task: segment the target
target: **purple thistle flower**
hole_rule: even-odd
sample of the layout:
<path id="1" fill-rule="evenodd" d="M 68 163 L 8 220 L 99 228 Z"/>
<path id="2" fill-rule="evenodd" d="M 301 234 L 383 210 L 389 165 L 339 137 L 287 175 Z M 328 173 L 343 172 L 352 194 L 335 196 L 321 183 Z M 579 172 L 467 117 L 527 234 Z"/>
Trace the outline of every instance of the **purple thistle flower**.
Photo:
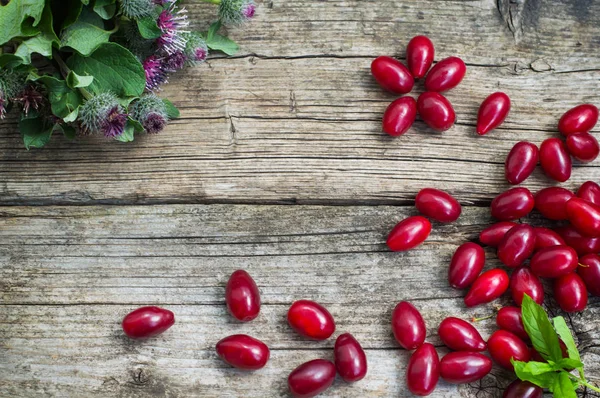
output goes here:
<path id="1" fill-rule="evenodd" d="M 31 85 L 27 85 L 23 90 L 23 91 L 13 98 L 13 100 L 21 105 L 23 109 L 24 114 L 27 115 L 31 109 L 39 110 L 42 105 L 44 101 L 44 97 L 36 88 Z"/>
<path id="2" fill-rule="evenodd" d="M 105 119 L 102 123 L 101 130 L 106 138 L 114 138 L 119 136 L 123 133 L 125 126 L 127 122 L 127 114 L 123 113 L 121 106 L 113 106 L 109 111 L 105 117 Z"/>
<path id="3" fill-rule="evenodd" d="M 189 22 L 187 18 L 187 10 L 184 8 L 175 11 L 176 7 L 173 3 L 168 9 L 162 11 L 157 20 L 157 24 L 162 33 L 156 41 L 157 46 L 162 50 L 168 54 L 171 55 L 179 51 L 184 51 L 187 40 L 185 34 L 189 32 L 183 29 L 189 26 Z"/>
<path id="4" fill-rule="evenodd" d="M 192 32 L 187 35 L 188 40 L 186 45 L 185 54 L 187 58 L 187 64 L 191 66 L 199 64 L 203 62 L 207 59 L 208 53 L 208 48 L 204 39 L 198 32 Z"/>
<path id="5" fill-rule="evenodd" d="M 251 19 L 255 14 L 256 9 L 256 5 L 252 2 L 250 3 L 246 3 L 242 8 L 242 15 L 247 19 Z"/>
<path id="6" fill-rule="evenodd" d="M 256 7 L 254 0 L 221 0 L 219 6 L 219 10 L 218 12 L 220 20 L 226 25 L 239 25 L 247 21 L 255 15 Z"/>
<path id="7" fill-rule="evenodd" d="M 164 101 L 154 94 L 145 94 L 130 105 L 130 114 L 133 119 L 141 123 L 147 133 L 157 133 L 163 130 L 168 121 L 168 117 Z"/>
<path id="8" fill-rule="evenodd" d="M 187 58 L 183 52 L 179 51 L 172 54 L 165 59 L 163 63 L 163 67 L 165 71 L 170 72 L 175 72 L 183 68 L 185 65 Z"/>
<path id="9" fill-rule="evenodd" d="M 146 118 L 142 124 L 147 133 L 153 134 L 158 133 L 163 130 L 167 122 L 165 117 L 159 113 L 153 113 L 148 114 Z"/>
<path id="10" fill-rule="evenodd" d="M 146 80 L 146 89 L 151 91 L 156 89 L 162 84 L 167 82 L 167 77 L 163 59 L 159 58 L 154 55 L 147 57 L 143 62 L 143 67 L 145 72 Z"/>

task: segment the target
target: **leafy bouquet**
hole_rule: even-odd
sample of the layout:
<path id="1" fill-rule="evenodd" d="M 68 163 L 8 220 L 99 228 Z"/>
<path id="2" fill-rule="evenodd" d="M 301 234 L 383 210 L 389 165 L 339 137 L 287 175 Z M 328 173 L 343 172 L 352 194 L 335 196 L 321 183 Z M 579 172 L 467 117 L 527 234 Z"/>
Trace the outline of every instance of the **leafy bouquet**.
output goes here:
<path id="1" fill-rule="evenodd" d="M 253 0 L 202 0 L 218 6 L 218 19 L 203 33 L 190 30 L 186 10 L 178 4 L 179 0 L 0 0 L 0 119 L 13 107 L 21 111 L 18 125 L 26 148 L 41 147 L 47 143 L 54 132 L 61 132 L 70 139 L 78 135 L 102 134 L 106 137 L 124 142 L 133 141 L 135 133 L 159 133 L 170 119 L 178 117 L 179 113 L 170 101 L 158 97 L 156 93 L 161 85 L 167 82 L 169 74 L 188 66 L 198 65 L 206 60 L 210 48 L 231 55 L 239 49 L 236 43 L 218 33 L 222 25 L 239 25 L 253 17 L 256 8 Z"/>

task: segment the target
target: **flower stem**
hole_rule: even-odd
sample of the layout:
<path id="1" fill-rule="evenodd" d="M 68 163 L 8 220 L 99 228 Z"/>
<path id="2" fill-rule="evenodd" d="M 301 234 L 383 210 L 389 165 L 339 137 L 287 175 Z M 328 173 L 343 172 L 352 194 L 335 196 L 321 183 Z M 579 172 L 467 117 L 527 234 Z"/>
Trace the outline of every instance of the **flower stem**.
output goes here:
<path id="1" fill-rule="evenodd" d="M 221 1 L 222 0 L 201 0 L 201 1 L 217 5 L 220 5 Z"/>
<path id="2" fill-rule="evenodd" d="M 66 79 L 68 75 L 71 71 L 70 69 L 62 59 L 58 51 L 54 50 L 53 52 L 53 56 L 55 60 L 58 64 L 59 65 L 60 71 L 64 79 Z M 78 88 L 79 91 L 86 100 L 88 100 L 92 97 L 91 93 L 84 88 L 79 87 L 81 88 Z"/>
<path id="3" fill-rule="evenodd" d="M 596 392 L 600 392 L 600 388 L 597 387 L 592 385 L 584 379 L 583 378 L 579 378 L 576 376 L 572 374 L 567 372 L 568 376 L 572 378 L 574 380 L 578 382 L 588 388 Z"/>

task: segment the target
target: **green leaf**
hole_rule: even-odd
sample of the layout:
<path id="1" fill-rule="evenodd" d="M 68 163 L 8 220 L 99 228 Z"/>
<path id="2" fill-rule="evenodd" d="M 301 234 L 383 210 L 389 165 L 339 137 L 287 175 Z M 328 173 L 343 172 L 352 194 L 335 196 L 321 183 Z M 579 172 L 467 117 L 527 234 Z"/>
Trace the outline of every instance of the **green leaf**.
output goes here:
<path id="1" fill-rule="evenodd" d="M 550 387 L 551 392 L 552 392 L 554 397 L 559 398 L 577 398 L 576 392 L 572 382 L 566 372 L 560 372 Z"/>
<path id="2" fill-rule="evenodd" d="M 179 118 L 180 114 L 178 108 L 174 106 L 172 102 L 167 99 L 162 99 L 165 105 L 166 109 L 167 115 L 170 119 L 174 119 Z"/>
<path id="3" fill-rule="evenodd" d="M 15 37 L 22 36 L 32 36 L 36 34 L 40 31 L 37 27 L 41 20 L 45 5 L 45 0 L 13 0 L 4 6 L 0 6 L 0 44 L 3 44 Z"/>
<path id="4" fill-rule="evenodd" d="M 563 369 L 567 370 L 574 369 L 578 369 L 583 368 L 583 364 L 580 360 L 568 358 L 563 358 L 555 364 L 555 365 L 556 370 L 560 370 Z"/>
<path id="5" fill-rule="evenodd" d="M 217 20 L 217 21 L 211 24 L 207 33 L 206 34 L 206 41 L 212 40 L 214 36 L 222 26 L 220 20 Z"/>
<path id="6" fill-rule="evenodd" d="M 88 57 L 84 57 L 78 54 L 74 54 L 67 62 L 68 66 L 79 75 L 85 75 L 94 76 L 94 80 L 89 87 L 91 91 L 97 94 L 109 91 L 120 97 L 136 97 L 141 95 L 144 91 L 146 82 L 144 70 L 140 62 L 133 54 L 123 47 L 115 43 L 104 43 Z"/>
<path id="7" fill-rule="evenodd" d="M 48 98 L 51 105 L 52 112 L 58 117 L 63 119 L 66 122 L 73 122 L 77 118 L 79 107 L 83 102 L 82 94 L 77 90 L 70 89 L 66 82 L 51 76 L 37 76 L 33 74 L 28 77 L 29 80 L 38 81 L 46 86 L 48 93 Z"/>
<path id="8" fill-rule="evenodd" d="M 80 76 L 75 73 L 76 72 L 70 71 L 68 75 L 67 74 L 66 82 L 69 88 L 75 88 L 88 87 L 93 81 L 94 77 L 92 76 Z"/>
<path id="9" fill-rule="evenodd" d="M 65 137 L 70 140 L 73 140 L 76 136 L 76 130 L 72 126 L 65 124 L 61 124 L 57 123 L 56 125 L 55 123 L 53 130 L 62 132 Z"/>
<path id="10" fill-rule="evenodd" d="M 138 29 L 142 37 L 146 39 L 155 39 L 159 37 L 162 33 L 160 29 L 157 24 L 157 18 L 155 15 L 151 15 L 137 20 Z"/>
<path id="11" fill-rule="evenodd" d="M 131 142 L 134 140 L 134 136 L 135 126 L 129 119 L 122 134 L 115 138 L 117 140 L 123 142 Z"/>
<path id="12" fill-rule="evenodd" d="M 564 318 L 560 316 L 553 318 L 553 324 L 556 331 L 565 345 L 566 345 L 568 354 L 570 359 L 581 361 L 581 358 L 572 334 L 566 323 Z"/>
<path id="13" fill-rule="evenodd" d="M 15 55 L 21 57 L 26 64 L 31 64 L 31 55 L 34 53 L 38 53 L 46 57 L 52 58 L 52 48 L 54 43 L 58 43 L 58 38 L 54 32 L 53 27 L 53 18 L 49 4 L 44 10 L 38 26 L 40 32 L 38 35 L 24 41 L 20 44 L 15 52 Z"/>
<path id="14" fill-rule="evenodd" d="M 40 148 L 49 142 L 53 130 L 52 126 L 48 126 L 41 117 L 37 117 L 33 118 L 29 117 L 19 121 L 19 129 L 23 138 L 24 144 L 27 150 L 31 148 Z"/>
<path id="15" fill-rule="evenodd" d="M 525 329 L 531 340 L 534 347 L 544 359 L 559 362 L 562 358 L 562 352 L 559 343 L 558 335 L 552 326 L 548 317 L 543 308 L 532 300 L 528 295 L 524 295 L 522 306 L 522 316 Z"/>
<path id="16" fill-rule="evenodd" d="M 23 60 L 22 58 L 16 55 L 8 53 L 3 53 L 5 54 L 0 54 L 0 67 L 4 67 L 13 68 L 21 64 L 22 64 Z"/>
<path id="17" fill-rule="evenodd" d="M 82 10 L 83 6 L 82 2 L 79 0 L 68 0 L 66 5 L 64 0 L 61 0 L 59 6 L 61 11 L 65 13 L 61 31 L 65 29 L 77 21 Z M 53 10 L 53 14 L 56 15 L 55 12 L 57 12 Z"/>
<path id="18" fill-rule="evenodd" d="M 135 134 L 136 133 L 139 133 L 144 132 L 144 128 L 140 122 L 131 118 L 132 117 L 128 117 L 128 123 L 130 123 L 133 125 Z"/>
<path id="19" fill-rule="evenodd" d="M 72 48 L 81 54 L 86 56 L 90 54 L 102 44 L 108 42 L 111 34 L 115 32 L 116 28 L 110 31 L 104 30 L 104 24 L 101 18 L 87 7 L 82 10 L 81 14 L 76 22 L 63 31 L 61 39 L 61 47 L 68 47 Z"/>
<path id="20" fill-rule="evenodd" d="M 93 9 L 95 13 L 103 19 L 108 20 L 114 17 L 116 11 L 116 7 L 115 0 L 96 0 Z"/>
<path id="21" fill-rule="evenodd" d="M 81 0 L 81 3 L 87 6 L 88 4 L 89 6 L 89 1 L 91 0 Z"/>
<path id="22" fill-rule="evenodd" d="M 224 36 L 214 33 L 210 39 L 207 38 L 206 43 L 211 50 L 220 51 L 228 55 L 233 55 L 239 51 L 239 46 L 232 40 Z"/>
<path id="23" fill-rule="evenodd" d="M 515 373 L 521 380 L 528 381 L 543 388 L 548 388 L 553 384 L 555 379 L 558 375 L 558 373 L 554 371 L 550 365 L 546 363 L 534 362 L 526 362 L 511 360 L 512 365 L 513 364 Z M 542 372 L 543 369 L 549 369 L 548 371 Z"/>

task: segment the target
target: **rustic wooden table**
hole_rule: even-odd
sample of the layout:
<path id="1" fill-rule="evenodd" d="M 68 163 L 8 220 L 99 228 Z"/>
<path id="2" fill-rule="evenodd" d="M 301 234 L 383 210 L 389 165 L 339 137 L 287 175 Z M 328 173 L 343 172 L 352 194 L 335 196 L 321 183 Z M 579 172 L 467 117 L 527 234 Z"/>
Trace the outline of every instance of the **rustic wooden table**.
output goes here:
<path id="1" fill-rule="evenodd" d="M 256 18 L 243 30 L 230 31 L 243 47 L 240 55 L 230 58 L 215 56 L 205 65 L 177 75 L 162 93 L 182 108 L 182 117 L 161 135 L 140 137 L 132 145 L 87 138 L 73 143 L 56 136 L 44 150 L 24 151 L 13 119 L 0 125 L 0 397 L 287 397 L 286 375 L 298 364 L 318 357 L 331 358 L 334 339 L 316 343 L 299 337 L 286 325 L 285 312 L 292 301 L 308 297 L 326 305 L 337 319 L 337 333 L 352 332 L 367 350 L 370 368 L 367 378 L 351 386 L 337 379 L 326 397 L 410 397 L 403 380 L 409 354 L 397 346 L 390 332 L 390 313 L 397 301 L 410 299 L 423 313 L 428 326 L 428 340 L 443 349 L 435 331 L 441 319 L 450 315 L 467 318 L 491 314 L 494 304 L 467 310 L 462 303 L 464 292 L 450 289 L 445 278 L 451 253 L 464 241 L 473 240 L 491 220 L 487 206 L 495 195 L 508 188 L 503 175 L 504 157 L 519 139 L 537 143 L 556 134 L 556 121 L 565 110 L 581 102 L 600 104 L 600 3 L 590 0 L 479 0 L 467 1 L 267 0 L 259 5 Z M 377 54 L 403 55 L 407 41 L 416 34 L 426 34 L 436 43 L 436 60 L 457 54 L 469 65 L 463 84 L 447 93 L 459 116 L 455 127 L 443 134 L 432 133 L 420 120 L 403 138 L 391 139 L 380 131 L 381 114 L 393 97 L 381 91 L 369 75 L 369 64 Z M 417 190 L 432 186 L 452 192 L 464 206 L 463 215 L 456 224 L 438 225 L 424 245 L 405 253 L 389 253 L 384 243 L 388 231 L 401 218 L 416 213 L 412 203 Z M 247 333 L 266 341 L 273 351 L 267 368 L 249 375 L 229 368 L 215 356 L 214 342 L 231 333 Z M 248 324 L 237 323 L 225 312 L 224 287 L 229 274 L 238 267 L 250 271 L 260 286 L 263 304 L 260 317 Z M 127 340 L 119 327 L 122 317 L 137 306 L 157 304 L 175 311 L 178 323 L 161 337 L 142 342 Z M 569 316 L 592 381 L 600 383 L 600 301 L 592 299 L 586 311 Z M 496 89 L 509 93 L 514 107 L 504 126 L 485 137 L 475 136 L 474 125 L 478 104 Z M 496 368 L 480 383 L 457 387 L 441 381 L 433 397 L 498 397 L 512 376 Z M 600 160 L 588 165 L 576 164 L 571 179 L 562 186 L 573 189 L 586 180 L 600 180 Z M 534 191 L 553 183 L 538 170 L 524 185 Z M 202 20 L 212 11 L 211 7 L 187 2 L 192 19 Z M 495 329 L 493 319 L 478 324 L 485 338 Z M 488 249 L 487 268 L 499 265 L 494 253 Z M 550 310 L 556 312 L 548 289 Z"/>

